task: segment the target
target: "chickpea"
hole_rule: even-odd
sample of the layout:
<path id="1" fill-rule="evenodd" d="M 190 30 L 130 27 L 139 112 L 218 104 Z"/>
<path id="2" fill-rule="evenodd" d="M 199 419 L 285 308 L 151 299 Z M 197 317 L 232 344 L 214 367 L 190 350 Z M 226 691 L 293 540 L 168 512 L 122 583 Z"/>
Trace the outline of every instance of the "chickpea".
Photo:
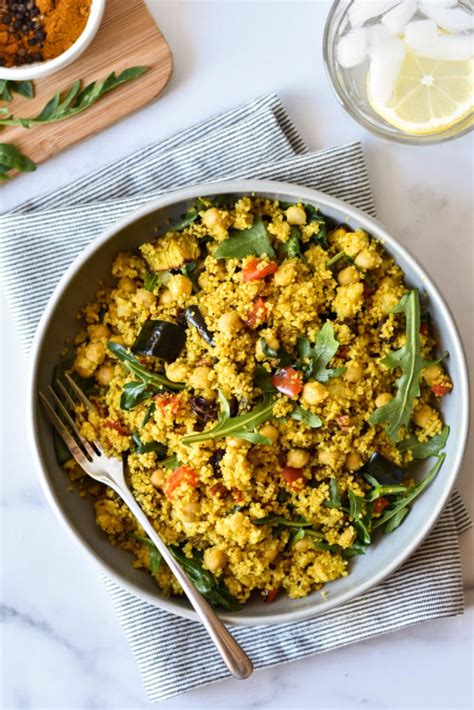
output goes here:
<path id="1" fill-rule="evenodd" d="M 135 300 L 137 305 L 142 306 L 146 308 L 149 308 L 154 305 L 155 301 L 155 297 L 153 293 L 143 288 L 138 288 L 135 295 Z"/>
<path id="2" fill-rule="evenodd" d="M 234 335 L 243 328 L 243 323 L 239 315 L 234 310 L 229 312 L 225 313 L 219 318 L 218 323 L 218 329 L 227 335 Z"/>
<path id="3" fill-rule="evenodd" d="M 105 364 L 99 368 L 99 369 L 96 373 L 96 378 L 100 385 L 105 386 L 109 384 L 112 379 L 114 375 L 114 367 L 109 364 Z"/>
<path id="4" fill-rule="evenodd" d="M 73 365 L 75 372 L 84 378 L 89 378 L 93 373 L 93 365 L 87 360 L 81 359 L 75 361 Z"/>
<path id="5" fill-rule="evenodd" d="M 187 523 L 191 523 L 195 522 L 198 518 L 201 508 L 199 501 L 190 501 L 183 506 L 180 517 L 183 522 Z"/>
<path id="6" fill-rule="evenodd" d="M 427 428 L 432 418 L 433 412 L 432 408 L 428 405 L 424 404 L 420 404 L 416 409 L 413 416 L 413 419 L 416 425 L 422 428 Z"/>
<path id="7" fill-rule="evenodd" d="M 313 549 L 313 544 L 310 538 L 308 537 L 304 537 L 296 542 L 293 547 L 298 552 L 305 552 L 310 550 Z"/>
<path id="8" fill-rule="evenodd" d="M 320 449 L 318 452 L 318 461 L 323 465 L 327 465 L 333 468 L 337 467 L 340 461 L 341 456 L 339 452 L 333 451 L 329 449 Z"/>
<path id="9" fill-rule="evenodd" d="M 192 292 L 192 283 L 190 279 L 183 275 L 178 274 L 171 277 L 168 282 L 167 285 L 169 291 L 175 300 L 176 300 L 184 296 L 189 296 Z"/>
<path id="10" fill-rule="evenodd" d="M 347 286 L 355 283 L 360 280 L 358 270 L 353 266 L 348 266 L 340 271 L 337 276 L 337 281 L 340 286 Z"/>
<path id="11" fill-rule="evenodd" d="M 444 371 L 440 365 L 433 365 L 427 368 L 426 368 L 423 374 L 423 377 L 426 383 L 431 387 L 444 375 Z"/>
<path id="12" fill-rule="evenodd" d="M 363 463 L 361 456 L 356 452 L 351 452 L 346 456 L 345 461 L 345 466 L 347 470 L 352 471 L 356 471 L 362 467 Z"/>
<path id="13" fill-rule="evenodd" d="M 205 550 L 203 556 L 204 562 L 207 568 L 213 573 L 224 568 L 227 562 L 227 556 L 225 552 L 216 547 L 212 547 Z"/>
<path id="14" fill-rule="evenodd" d="M 208 388 L 210 384 L 210 380 L 211 368 L 204 366 L 197 366 L 194 370 L 189 379 L 190 385 L 195 388 L 204 389 Z"/>
<path id="15" fill-rule="evenodd" d="M 84 354 L 87 360 L 96 365 L 102 364 L 106 356 L 106 351 L 104 345 L 99 341 L 97 342 L 93 342 L 86 346 Z"/>
<path id="16" fill-rule="evenodd" d="M 163 489 L 166 483 L 166 473 L 161 469 L 157 469 L 152 473 L 150 477 L 150 481 L 153 486 L 158 489 Z"/>
<path id="17" fill-rule="evenodd" d="M 375 404 L 377 408 L 381 407 L 388 403 L 393 398 L 391 394 L 387 392 L 385 392 L 377 396 L 375 400 Z"/>
<path id="18" fill-rule="evenodd" d="M 276 427 L 268 423 L 261 427 L 259 431 L 260 435 L 268 438 L 273 444 L 277 441 L 279 437 L 279 433 Z"/>
<path id="19" fill-rule="evenodd" d="M 296 276 L 296 270 L 294 262 L 286 262 L 281 265 L 275 273 L 273 277 L 273 283 L 277 286 L 286 286 L 290 284 L 295 280 Z"/>
<path id="20" fill-rule="evenodd" d="M 174 362 L 165 365 L 165 369 L 166 375 L 169 380 L 173 382 L 182 382 L 186 379 L 187 373 L 187 369 L 185 365 L 178 363 Z"/>
<path id="21" fill-rule="evenodd" d="M 325 386 L 321 383 L 314 381 L 310 381 L 305 384 L 303 388 L 301 398 L 303 402 L 309 405 L 315 405 L 320 403 L 324 401 L 328 396 L 328 392 Z"/>
<path id="22" fill-rule="evenodd" d="M 358 381 L 362 378 L 364 371 L 363 367 L 357 362 L 352 361 L 347 364 L 346 371 L 343 376 L 346 381 L 350 383 L 354 383 Z"/>
<path id="23" fill-rule="evenodd" d="M 213 207 L 206 210 L 201 216 L 202 222 L 208 229 L 212 229 L 222 227 L 224 227 L 224 221 L 222 216 L 220 212 L 217 208 Z"/>
<path id="24" fill-rule="evenodd" d="M 123 290 L 127 293 L 132 294 L 136 292 L 137 287 L 136 282 L 132 279 L 128 277 L 123 277 L 119 279 L 117 286 L 119 290 Z"/>
<path id="25" fill-rule="evenodd" d="M 172 294 L 170 290 L 168 289 L 164 289 L 161 293 L 159 297 L 159 304 L 162 305 L 168 305 L 173 302 L 174 299 Z"/>
<path id="26" fill-rule="evenodd" d="M 103 324 L 99 324 L 97 325 L 90 325 L 87 330 L 90 337 L 91 341 L 99 340 L 102 338 L 109 338 L 110 332 L 107 326 Z"/>
<path id="27" fill-rule="evenodd" d="M 288 453 L 287 460 L 287 466 L 295 468 L 303 468 L 309 461 L 310 456 L 309 452 L 302 449 L 290 449 Z"/>
<path id="28" fill-rule="evenodd" d="M 355 263 L 357 266 L 366 270 L 370 270 L 375 268 L 380 265 L 381 260 L 378 254 L 374 252 L 367 249 L 363 249 L 355 258 Z"/>
<path id="29" fill-rule="evenodd" d="M 306 214 L 304 208 L 300 206 L 296 205 L 291 205 L 286 211 L 286 218 L 288 223 L 294 225 L 300 226 L 306 224 Z"/>

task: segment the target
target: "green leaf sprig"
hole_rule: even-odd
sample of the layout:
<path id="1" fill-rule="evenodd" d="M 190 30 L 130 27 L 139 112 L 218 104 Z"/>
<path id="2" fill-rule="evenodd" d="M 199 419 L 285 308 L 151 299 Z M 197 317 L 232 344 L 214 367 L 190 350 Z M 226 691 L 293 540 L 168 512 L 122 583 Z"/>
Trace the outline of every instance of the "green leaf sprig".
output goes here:
<path id="1" fill-rule="evenodd" d="M 315 222 L 319 224 L 319 229 L 318 233 L 312 239 L 323 248 L 328 250 L 329 246 L 327 235 L 327 227 L 325 219 L 321 214 L 317 208 L 309 204 L 304 204 L 304 208 L 307 216 L 308 223 L 313 223 Z"/>
<path id="2" fill-rule="evenodd" d="M 341 376 L 346 371 L 346 367 L 331 369 L 327 369 L 327 365 L 334 356 L 339 348 L 339 344 L 335 337 L 333 327 L 328 320 L 317 333 L 315 345 L 312 345 L 307 337 L 303 336 L 299 337 L 297 341 L 297 346 L 300 357 L 303 362 L 303 371 L 305 379 L 314 379 L 323 383 L 327 382 L 329 379 Z"/>
<path id="3" fill-rule="evenodd" d="M 166 446 L 159 442 L 153 441 L 146 443 L 142 442 L 138 434 L 134 433 L 132 436 L 133 441 L 135 445 L 135 453 L 140 454 L 144 454 L 152 452 L 157 454 L 159 458 L 163 458 L 166 454 L 167 450 Z"/>
<path id="4" fill-rule="evenodd" d="M 221 405 L 221 410 L 216 424 L 210 429 L 199 433 L 186 435 L 182 440 L 182 444 L 189 445 L 193 443 L 230 437 L 240 438 L 255 444 L 270 445 L 272 442 L 267 438 L 258 433 L 255 429 L 272 417 L 274 403 L 274 399 L 269 393 L 265 394 L 262 401 L 253 408 L 250 412 L 233 417 L 231 417 L 229 403 L 221 391 L 218 392 Z"/>
<path id="5" fill-rule="evenodd" d="M 143 66 L 135 66 L 124 70 L 117 76 L 114 71 L 105 79 L 92 82 L 81 89 L 82 83 L 80 79 L 74 82 L 69 90 L 57 92 L 43 108 L 39 114 L 31 118 L 15 117 L 6 107 L 0 110 L 0 125 L 17 125 L 27 128 L 37 125 L 58 122 L 71 118 L 81 113 L 89 108 L 108 92 L 129 81 L 136 79 L 146 71 L 147 67 Z"/>
<path id="6" fill-rule="evenodd" d="M 412 435 L 398 443 L 398 449 L 402 452 L 411 451 L 414 459 L 418 460 L 422 460 L 432 456 L 438 455 L 445 447 L 450 430 L 449 426 L 445 425 L 442 430 L 431 438 L 424 442 L 419 441 L 416 436 Z"/>
<path id="7" fill-rule="evenodd" d="M 260 217 L 255 217 L 251 227 L 244 230 L 232 230 L 229 237 L 218 246 L 214 253 L 216 259 L 226 258 L 225 259 L 231 258 L 242 259 L 248 256 L 255 256 L 259 257 L 265 255 L 274 257 L 275 253 L 270 241 L 265 225 Z"/>
<path id="8" fill-rule="evenodd" d="M 403 296 L 397 305 L 392 309 L 392 313 L 404 313 L 406 321 L 406 342 L 399 350 L 391 352 L 382 360 L 382 364 L 391 369 L 399 368 L 402 374 L 396 382 L 397 390 L 395 397 L 386 404 L 374 411 L 368 420 L 370 424 L 379 424 L 383 426 L 388 437 L 393 441 L 398 442 L 403 429 L 408 427 L 415 400 L 420 394 L 420 377 L 423 369 L 434 363 L 421 357 L 420 324 L 420 308 L 418 292 L 415 288 Z"/>
<path id="9" fill-rule="evenodd" d="M 4 79 L 0 79 L 0 100 L 8 102 L 13 99 L 13 94 L 16 93 L 26 98 L 34 98 L 34 86 L 32 81 L 15 81 Z"/>
<path id="10" fill-rule="evenodd" d="M 291 418 L 298 421 L 302 421 L 306 426 L 313 429 L 318 428 L 322 426 L 322 421 L 317 415 L 310 411 L 304 408 L 300 405 L 295 405 L 290 415 Z"/>
<path id="11" fill-rule="evenodd" d="M 34 172 L 37 168 L 36 164 L 29 158 L 22 153 L 14 144 L 0 143 L 0 180 L 6 181 L 10 179 L 10 171 L 29 172 Z"/>
<path id="12" fill-rule="evenodd" d="M 152 576 L 155 576 L 157 573 L 161 564 L 162 559 L 162 555 L 150 539 L 146 537 L 133 533 L 131 536 L 138 541 L 141 542 L 147 546 L 149 554 L 149 558 L 150 572 Z"/>

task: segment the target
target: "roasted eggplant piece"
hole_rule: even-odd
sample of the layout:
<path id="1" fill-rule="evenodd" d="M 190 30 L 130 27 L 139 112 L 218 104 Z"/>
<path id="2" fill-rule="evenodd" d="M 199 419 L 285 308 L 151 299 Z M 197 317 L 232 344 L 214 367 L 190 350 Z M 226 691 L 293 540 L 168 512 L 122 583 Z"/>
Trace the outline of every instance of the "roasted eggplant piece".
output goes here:
<path id="1" fill-rule="evenodd" d="M 371 457 L 364 468 L 365 472 L 377 480 L 380 485 L 396 485 L 402 483 L 406 474 L 406 470 L 395 464 L 391 461 L 381 455 L 380 453 L 376 452 Z"/>
<path id="2" fill-rule="evenodd" d="M 203 339 L 210 345 L 214 348 L 215 344 L 212 335 L 208 329 L 203 316 L 201 312 L 197 306 L 190 306 L 185 309 L 185 317 L 188 323 L 196 328 Z"/>
<path id="3" fill-rule="evenodd" d="M 138 354 L 158 357 L 163 359 L 167 362 L 172 362 L 177 359 L 184 347 L 186 338 L 186 334 L 184 329 L 175 323 L 161 320 L 147 320 L 143 326 L 131 349 L 133 353 Z"/>

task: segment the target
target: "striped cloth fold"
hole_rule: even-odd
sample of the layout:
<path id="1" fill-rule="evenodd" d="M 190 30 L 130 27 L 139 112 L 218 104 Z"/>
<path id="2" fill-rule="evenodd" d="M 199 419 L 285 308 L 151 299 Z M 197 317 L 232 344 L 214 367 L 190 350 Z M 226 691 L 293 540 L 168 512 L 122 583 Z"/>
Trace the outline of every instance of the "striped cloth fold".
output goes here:
<path id="1" fill-rule="evenodd" d="M 372 215 L 376 215 L 361 145 L 354 143 L 309 153 L 276 95 L 269 95 L 213 118 L 46 195 L 31 199 L 0 217 L 0 273 L 22 343 L 28 351 L 39 318 L 59 278 L 82 249 L 107 226 L 164 192 L 197 183 L 236 177 L 256 177 L 287 181 L 318 189 L 342 199 Z M 363 640 L 430 619 L 463 613 L 463 592 L 458 535 L 472 524 L 459 494 L 454 492 L 440 519 L 424 542 L 403 566 L 388 579 L 359 598 L 310 620 L 275 626 L 235 627 L 231 630 L 253 660 L 256 669 L 287 662 Z M 228 673 L 201 625 L 169 614 L 133 596 L 110 579 L 103 578 L 134 655 L 150 700 L 156 702 L 196 687 L 223 679 Z"/>

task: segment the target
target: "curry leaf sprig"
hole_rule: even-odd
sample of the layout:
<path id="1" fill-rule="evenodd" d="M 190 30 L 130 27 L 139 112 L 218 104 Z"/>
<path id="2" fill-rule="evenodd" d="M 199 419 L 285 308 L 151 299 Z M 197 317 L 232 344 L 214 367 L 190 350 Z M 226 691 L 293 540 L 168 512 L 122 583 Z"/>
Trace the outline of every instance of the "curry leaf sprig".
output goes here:
<path id="1" fill-rule="evenodd" d="M 297 343 L 299 355 L 302 361 L 302 366 L 305 379 L 315 379 L 320 382 L 326 382 L 332 378 L 341 376 L 346 371 L 346 367 L 328 369 L 327 365 L 334 356 L 339 348 L 339 344 L 335 337 L 333 327 L 328 320 L 318 332 L 314 346 L 310 342 L 308 338 L 304 336 L 299 337 Z"/>
<path id="2" fill-rule="evenodd" d="M 16 93 L 26 98 L 34 98 L 34 86 L 32 81 L 15 81 L 4 79 L 0 79 L 0 100 L 8 102 L 13 99 L 13 94 Z"/>
<path id="3" fill-rule="evenodd" d="M 402 430 L 408 426 L 413 408 L 415 399 L 420 395 L 420 381 L 421 371 L 434 363 L 425 359 L 421 356 L 420 325 L 420 308 L 418 292 L 415 288 L 403 296 L 397 305 L 392 309 L 392 313 L 404 313 L 406 321 L 406 342 L 399 350 L 391 352 L 382 360 L 382 364 L 391 369 L 400 368 L 402 372 L 396 383 L 397 389 L 396 396 L 386 404 L 375 410 L 369 419 L 369 424 L 380 424 L 384 426 L 387 436 L 394 441 L 399 441 Z"/>
<path id="4" fill-rule="evenodd" d="M 0 143 L 0 180 L 9 180 L 11 176 L 9 175 L 10 171 L 29 172 L 35 171 L 37 167 L 33 161 L 22 153 L 14 144 Z"/>
<path id="5" fill-rule="evenodd" d="M 227 437 L 233 437 L 243 439 L 255 444 L 271 445 L 271 441 L 254 430 L 273 416 L 274 399 L 269 393 L 265 394 L 261 402 L 254 407 L 250 412 L 233 417 L 232 418 L 229 403 L 221 391 L 218 392 L 221 405 L 221 410 L 216 424 L 211 429 L 201 432 L 183 437 L 182 442 L 186 445 L 202 441 L 219 439 Z"/>
<path id="6" fill-rule="evenodd" d="M 11 114 L 7 107 L 0 109 L 0 125 L 17 125 L 27 128 L 37 125 L 51 123 L 66 120 L 81 113 L 97 102 L 104 95 L 117 87 L 142 75 L 147 69 L 143 66 L 135 66 L 124 70 L 117 76 L 114 71 L 105 79 L 92 82 L 81 89 L 82 83 L 80 79 L 74 82 L 69 90 L 57 92 L 43 108 L 39 114 L 31 118 L 17 117 Z"/>
<path id="7" fill-rule="evenodd" d="M 108 350 L 120 360 L 131 373 L 135 375 L 138 379 L 125 384 L 122 393 L 120 403 L 121 408 L 128 411 L 157 393 L 164 390 L 181 390 L 185 386 L 181 383 L 173 383 L 162 375 L 150 371 L 140 363 L 136 357 L 123 346 L 115 342 L 109 342 L 107 346 Z"/>

